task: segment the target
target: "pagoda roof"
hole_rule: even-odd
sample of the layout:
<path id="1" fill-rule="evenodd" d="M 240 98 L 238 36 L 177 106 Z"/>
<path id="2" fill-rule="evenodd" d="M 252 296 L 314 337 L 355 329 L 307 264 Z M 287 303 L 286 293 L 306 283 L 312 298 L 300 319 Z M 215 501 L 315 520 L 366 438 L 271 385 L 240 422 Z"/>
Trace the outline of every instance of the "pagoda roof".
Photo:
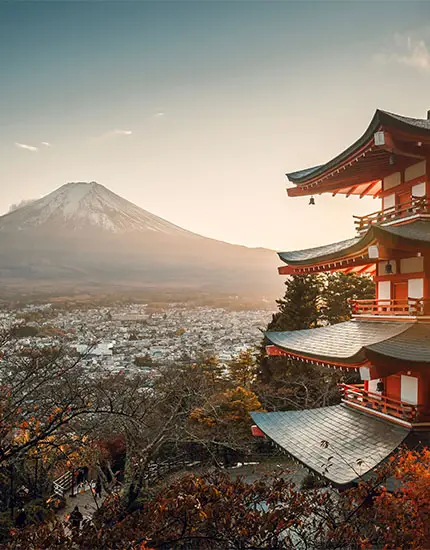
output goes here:
<path id="1" fill-rule="evenodd" d="M 266 332 L 265 337 L 275 348 L 267 348 L 270 355 L 285 355 L 313 362 L 349 368 L 357 368 L 366 365 L 371 367 L 372 378 L 377 378 L 398 372 L 405 369 L 427 370 L 430 364 L 430 324 L 429 322 L 368 320 L 355 319 L 350 321 L 318 328 L 280 332 Z"/>
<path id="2" fill-rule="evenodd" d="M 389 247 L 410 249 L 417 248 L 430 248 L 430 221 L 418 220 L 400 225 L 371 225 L 367 231 L 361 236 L 322 246 L 297 251 L 283 252 L 278 253 L 279 258 L 288 265 L 307 266 L 333 261 L 340 261 L 348 257 L 355 256 L 367 256 L 367 248 L 372 244 L 379 242 Z M 369 260 L 370 264 L 376 260 Z"/>
<path id="3" fill-rule="evenodd" d="M 350 252 L 354 252 L 357 248 L 357 244 L 362 240 L 361 237 L 356 237 L 334 243 L 317 247 L 295 251 L 283 252 L 277 253 L 281 260 L 290 265 L 299 265 L 311 263 L 318 261 L 333 259 L 346 255 Z"/>
<path id="4" fill-rule="evenodd" d="M 356 365 L 367 361 L 366 349 L 370 347 L 376 353 L 382 352 L 374 346 L 388 340 L 392 340 L 414 326 L 416 324 L 393 321 L 372 321 L 352 320 L 332 325 L 316 328 L 291 331 L 275 332 L 266 332 L 265 336 L 273 344 L 282 350 L 290 353 L 308 358 L 326 361 L 340 362 L 344 364 Z M 393 358 L 398 346 L 393 346 L 391 341 L 385 347 L 381 348 L 385 354 Z M 428 359 L 430 362 L 430 346 L 428 346 Z M 409 355 L 411 352 L 411 347 L 409 347 Z M 413 337 L 409 339 L 413 341 Z"/>
<path id="5" fill-rule="evenodd" d="M 375 146 L 374 139 L 374 134 L 379 131 L 387 131 L 404 145 L 410 143 L 416 144 L 418 140 L 425 144 L 430 142 L 430 120 L 407 117 L 380 110 L 376 110 L 371 122 L 362 136 L 346 149 L 326 163 L 286 174 L 290 182 L 294 183 L 297 187 L 288 190 L 288 194 L 292 196 L 318 193 L 328 191 L 332 191 L 359 194 L 377 195 L 381 189 L 380 180 L 396 170 L 390 161 L 390 155 L 392 151 Z M 402 161 L 406 166 L 417 162 L 420 157 L 420 149 L 411 151 L 407 147 L 399 150 L 400 155 L 404 154 Z"/>
<path id="6" fill-rule="evenodd" d="M 391 338 L 370 345 L 366 348 L 381 358 L 385 356 L 389 359 L 395 358 L 395 359 L 409 363 L 430 363 L 430 323 L 412 323 L 407 329 Z"/>
<path id="7" fill-rule="evenodd" d="M 253 420 L 263 433 L 289 454 L 309 468 L 338 486 L 345 486 L 356 481 L 362 476 L 376 467 L 397 449 L 409 434 L 411 430 L 358 411 L 343 405 L 337 405 L 318 409 L 264 413 L 255 412 L 251 414 Z"/>

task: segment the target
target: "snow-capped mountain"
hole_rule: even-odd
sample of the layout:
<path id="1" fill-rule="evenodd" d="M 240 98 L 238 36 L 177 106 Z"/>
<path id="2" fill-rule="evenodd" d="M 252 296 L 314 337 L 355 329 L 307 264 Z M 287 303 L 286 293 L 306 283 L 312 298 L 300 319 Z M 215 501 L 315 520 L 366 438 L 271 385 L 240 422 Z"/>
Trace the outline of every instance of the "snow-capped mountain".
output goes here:
<path id="1" fill-rule="evenodd" d="M 192 235 L 191 233 L 160 218 L 126 200 L 103 186 L 95 182 L 74 182 L 66 184 L 40 199 L 19 208 L 0 218 L 0 230 L 24 230 L 54 226 L 76 230 L 88 229 L 90 227 L 101 229 L 113 233 L 128 233 L 144 231 L 152 231 L 170 234 Z"/>
<path id="2" fill-rule="evenodd" d="M 71 288 L 82 292 L 94 287 L 105 292 L 108 287 L 165 289 L 216 290 L 243 295 L 275 296 L 280 294 L 282 282 L 276 273 L 277 260 L 274 252 L 229 244 L 201 236 L 181 228 L 131 203 L 99 184 L 79 182 L 66 184 L 41 199 L 28 203 L 0 217 L 0 290 L 8 287 L 40 289 L 47 287 L 59 291 Z"/>

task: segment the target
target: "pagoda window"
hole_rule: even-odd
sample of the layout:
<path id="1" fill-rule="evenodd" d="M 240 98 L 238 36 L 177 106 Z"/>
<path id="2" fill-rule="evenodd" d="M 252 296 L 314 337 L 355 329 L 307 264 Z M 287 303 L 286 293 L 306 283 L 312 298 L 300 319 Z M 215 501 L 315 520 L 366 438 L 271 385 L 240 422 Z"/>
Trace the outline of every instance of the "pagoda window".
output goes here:
<path id="1" fill-rule="evenodd" d="M 423 298 L 424 292 L 424 279 L 420 278 L 421 279 L 409 279 L 407 284 L 408 286 L 408 298 Z"/>
<path id="2" fill-rule="evenodd" d="M 411 376 L 405 375 L 401 375 L 401 401 L 411 404 L 416 405 L 418 404 L 418 378 Z"/>
<path id="3" fill-rule="evenodd" d="M 413 186 L 412 187 L 412 197 L 425 197 L 426 195 L 426 185 L 424 181 Z"/>
<path id="4" fill-rule="evenodd" d="M 378 284 L 378 292 L 377 299 L 380 300 L 390 300 L 391 298 L 391 282 L 389 281 L 379 281 Z"/>
<path id="5" fill-rule="evenodd" d="M 395 207 L 395 193 L 388 195 L 387 196 L 383 198 L 383 210 L 384 210 Z"/>
<path id="6" fill-rule="evenodd" d="M 368 391 L 368 383 L 370 380 L 370 371 L 369 367 L 365 366 L 366 367 L 360 367 L 359 370 L 361 380 L 364 381 L 366 391 Z"/>
<path id="7" fill-rule="evenodd" d="M 383 380 L 381 379 L 374 379 L 369 381 L 368 387 L 368 391 L 375 394 L 382 396 L 383 394 L 382 388 L 383 384 Z M 377 395 L 374 397 L 378 399 Z"/>
<path id="8" fill-rule="evenodd" d="M 418 177 L 423 176 L 425 175 L 426 171 L 426 161 L 424 160 L 406 168 L 405 173 L 405 181 L 409 181 Z"/>

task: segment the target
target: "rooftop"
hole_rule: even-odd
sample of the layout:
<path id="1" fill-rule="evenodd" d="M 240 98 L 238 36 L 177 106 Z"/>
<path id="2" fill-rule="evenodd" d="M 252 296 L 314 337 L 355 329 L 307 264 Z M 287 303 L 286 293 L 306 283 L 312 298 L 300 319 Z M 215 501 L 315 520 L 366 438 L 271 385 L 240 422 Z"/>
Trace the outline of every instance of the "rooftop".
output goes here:
<path id="1" fill-rule="evenodd" d="M 415 323 L 404 323 L 384 321 L 369 321 L 353 320 L 337 324 L 318 328 L 280 332 L 266 332 L 265 336 L 271 343 L 287 352 L 312 358 L 330 361 L 339 361 L 346 364 L 356 365 L 365 362 L 367 358 L 366 349 L 389 339 L 390 343 L 383 348 L 384 352 L 393 353 L 391 349 L 397 349 L 397 346 L 391 347 L 391 339 L 415 327 Z M 430 344 L 426 358 L 430 362 Z M 430 325 L 426 325 L 428 329 L 430 335 Z"/>
<path id="2" fill-rule="evenodd" d="M 406 117 L 381 110 L 377 110 L 363 135 L 350 146 L 339 154 L 325 163 L 312 167 L 293 172 L 287 173 L 288 180 L 297 186 L 288 190 L 290 196 L 305 195 L 329 191 L 350 194 L 364 195 L 377 195 L 381 189 L 380 179 L 393 172 L 392 154 L 396 153 L 399 159 L 398 166 L 406 167 L 417 162 L 420 158 L 424 159 L 429 152 L 426 146 L 430 144 L 430 120 Z M 377 132 L 388 132 L 387 141 L 380 145 L 375 145 L 375 136 Z"/>
<path id="3" fill-rule="evenodd" d="M 410 429 L 401 427 L 342 405 L 337 405 L 318 409 L 264 413 L 251 413 L 253 420 L 260 429 L 281 448 L 309 468 L 339 486 L 344 486 L 356 481 L 383 461 L 403 442 L 410 432 Z"/>
<path id="4" fill-rule="evenodd" d="M 430 219 L 418 219 L 399 225 L 370 225 L 366 232 L 360 236 L 334 243 L 304 250 L 283 252 L 278 253 L 280 259 L 289 266 L 312 266 L 316 264 L 331 264 L 335 267 L 341 267 L 340 262 L 347 260 L 366 260 L 370 263 L 375 263 L 376 259 L 368 258 L 368 247 L 376 243 L 399 250 L 410 250 L 414 248 L 424 250 L 430 248 Z M 338 261 L 340 266 L 335 266 Z"/>

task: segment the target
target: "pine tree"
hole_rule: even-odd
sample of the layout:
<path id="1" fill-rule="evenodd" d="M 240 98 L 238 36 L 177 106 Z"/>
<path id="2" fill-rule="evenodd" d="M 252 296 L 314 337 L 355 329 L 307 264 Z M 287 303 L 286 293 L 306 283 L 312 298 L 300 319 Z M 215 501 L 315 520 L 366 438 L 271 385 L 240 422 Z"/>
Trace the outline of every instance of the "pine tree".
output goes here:
<path id="1" fill-rule="evenodd" d="M 350 299 L 374 299 L 374 283 L 369 277 L 340 273 L 331 274 L 301 275 L 289 277 L 286 282 L 286 292 L 282 299 L 277 300 L 278 310 L 267 327 L 267 331 L 287 331 L 308 329 L 349 320 L 351 316 Z M 306 408 L 336 403 L 340 397 L 336 385 L 343 379 L 348 382 L 355 382 L 355 376 L 314 366 L 303 362 L 282 357 L 268 357 L 265 353 L 265 346 L 270 342 L 265 338 L 262 343 L 257 380 L 258 392 L 265 408 Z"/>
<path id="2" fill-rule="evenodd" d="M 267 328 L 268 331 L 284 331 L 297 330 L 316 327 L 319 323 L 320 317 L 320 300 L 323 289 L 323 278 L 319 275 L 296 275 L 288 278 L 285 283 L 286 289 L 284 297 L 276 301 L 279 311 L 273 317 Z"/>
<path id="3" fill-rule="evenodd" d="M 333 324 L 349 320 L 351 317 L 351 309 L 350 300 L 354 300 L 375 299 L 375 284 L 371 278 L 367 276 L 360 276 L 353 274 L 347 274 L 338 272 L 326 275 L 326 282 L 322 294 L 322 299 L 324 304 L 320 311 L 322 320 L 326 323 Z"/>

